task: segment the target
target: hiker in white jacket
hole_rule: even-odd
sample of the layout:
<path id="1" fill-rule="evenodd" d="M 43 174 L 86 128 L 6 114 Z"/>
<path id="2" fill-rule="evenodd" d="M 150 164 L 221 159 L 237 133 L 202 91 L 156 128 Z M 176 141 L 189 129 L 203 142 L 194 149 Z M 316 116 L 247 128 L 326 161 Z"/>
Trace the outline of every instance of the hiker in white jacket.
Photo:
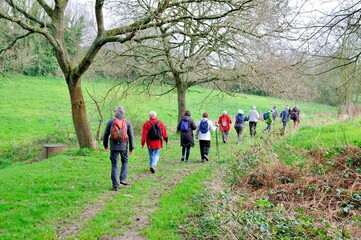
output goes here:
<path id="1" fill-rule="evenodd" d="M 196 130 L 196 137 L 199 141 L 200 150 L 202 162 L 204 162 L 204 160 L 209 161 L 209 157 L 208 156 L 210 148 L 211 138 L 211 132 L 215 131 L 217 127 L 213 126 L 212 122 L 208 119 L 208 114 L 206 111 L 204 114 L 203 112 L 203 117 L 199 123 Z"/>

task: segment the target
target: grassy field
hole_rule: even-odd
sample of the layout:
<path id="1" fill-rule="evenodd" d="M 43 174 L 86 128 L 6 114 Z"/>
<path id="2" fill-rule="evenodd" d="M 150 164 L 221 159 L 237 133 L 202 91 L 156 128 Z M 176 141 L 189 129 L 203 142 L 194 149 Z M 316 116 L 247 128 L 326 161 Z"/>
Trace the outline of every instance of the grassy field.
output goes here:
<path id="1" fill-rule="evenodd" d="M 278 121 L 274 124 L 275 133 L 270 135 L 260 134 L 266 124 L 259 122 L 258 137 L 251 142 L 248 130 L 244 130 L 244 144 L 237 146 L 234 130 L 230 132 L 230 142 L 216 147 L 214 134 L 210 153 L 211 159 L 210 163 L 204 164 L 199 163 L 199 154 L 198 143 L 191 152 L 191 164 L 180 164 L 179 136 L 175 132 L 177 113 L 176 94 L 171 94 L 160 97 L 152 97 L 145 94 L 138 94 L 141 87 L 131 90 L 124 91 L 126 98 L 121 98 L 121 90 L 116 94 L 110 94 L 108 98 L 102 105 L 105 118 L 104 129 L 107 120 L 112 117 L 112 111 L 116 105 L 125 105 L 127 118 L 132 121 L 136 132 L 136 148 L 129 161 L 129 180 L 133 185 L 121 188 L 117 193 L 111 191 L 109 154 L 102 150 L 94 152 L 87 149 L 77 149 L 71 120 L 69 98 L 64 80 L 52 78 L 34 78 L 19 76 L 12 76 L 1 80 L 0 89 L 1 115 L 0 148 L 0 239 L 76 239 L 119 238 L 127 236 L 149 239 L 184 239 L 188 231 L 193 231 L 201 239 L 207 229 L 200 231 L 192 229 L 192 221 L 209 211 L 206 206 L 210 206 L 202 197 L 206 190 L 205 186 L 214 181 L 216 169 L 230 169 L 228 163 L 239 157 L 243 153 L 261 146 L 262 141 L 272 138 L 278 139 L 277 131 L 282 127 Z M 279 149 L 287 149 L 288 144 L 294 148 L 312 149 L 316 145 L 329 147 L 335 144 L 354 144 L 359 147 L 360 122 L 346 123 L 334 123 L 336 108 L 317 104 L 297 103 L 302 111 L 302 124 L 298 131 L 289 126 L 287 136 L 279 141 Z M 242 95 L 233 97 L 198 87 L 188 92 L 187 105 L 194 119 L 198 120 L 203 112 L 208 111 L 211 119 L 216 120 L 224 109 L 233 117 L 240 107 L 246 112 L 255 104 L 261 113 L 275 104 L 279 110 L 287 103 L 292 106 L 294 103 L 271 98 Z M 151 110 L 157 111 L 159 118 L 165 122 L 170 135 L 169 148 L 163 148 L 157 173 L 149 174 L 147 151 L 140 148 L 140 128 Z M 61 154 L 42 161 L 38 161 L 42 143 L 69 143 L 69 150 Z M 96 81 L 85 81 L 83 85 L 99 99 L 113 83 Z M 98 123 L 98 117 L 95 106 L 87 95 L 87 106 L 90 120 L 95 131 Z M 294 157 L 284 158 L 290 164 L 299 159 Z M 327 127 L 321 124 L 332 124 Z M 287 152 L 288 156 L 296 156 Z"/>

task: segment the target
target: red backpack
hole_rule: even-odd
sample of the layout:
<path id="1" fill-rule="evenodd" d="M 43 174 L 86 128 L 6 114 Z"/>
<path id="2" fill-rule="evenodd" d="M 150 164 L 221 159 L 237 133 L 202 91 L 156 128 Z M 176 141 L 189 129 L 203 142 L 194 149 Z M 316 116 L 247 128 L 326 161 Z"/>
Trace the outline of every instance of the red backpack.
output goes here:
<path id="1" fill-rule="evenodd" d="M 121 119 L 115 118 L 111 128 L 111 139 L 115 142 L 123 142 L 127 141 L 128 137 L 127 132 L 126 120 L 125 119 Z"/>

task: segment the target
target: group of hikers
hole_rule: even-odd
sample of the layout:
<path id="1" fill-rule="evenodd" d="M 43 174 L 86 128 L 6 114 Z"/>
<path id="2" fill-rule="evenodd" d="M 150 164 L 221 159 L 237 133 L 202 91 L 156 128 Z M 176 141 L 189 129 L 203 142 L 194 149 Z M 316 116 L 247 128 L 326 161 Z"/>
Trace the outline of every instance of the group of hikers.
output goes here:
<path id="1" fill-rule="evenodd" d="M 106 152 L 108 152 L 110 147 L 111 172 L 112 190 L 117 192 L 119 184 L 126 185 L 130 184 L 126 181 L 128 172 L 128 153 L 132 154 L 134 147 L 134 133 L 132 125 L 130 121 L 124 118 L 124 106 L 117 106 L 114 111 L 115 118 L 108 121 L 103 136 L 103 145 Z M 195 130 L 195 138 L 199 140 L 199 144 L 201 159 L 202 163 L 209 160 L 209 153 L 211 145 L 211 132 L 215 132 L 218 127 L 222 134 L 222 142 L 227 143 L 232 120 L 225 110 L 214 125 L 206 112 L 202 114 L 202 118 L 197 124 L 191 117 L 190 111 L 186 110 L 177 125 L 177 129 L 180 133 L 180 144 L 182 148 L 181 162 L 190 163 L 190 148 L 195 146 L 194 137 Z M 163 143 L 168 144 L 168 136 L 166 128 L 163 122 L 158 120 L 156 111 L 149 111 L 149 118 L 143 125 L 142 130 L 141 147 L 147 146 L 149 158 L 149 168 L 151 173 L 155 173 L 161 150 Z M 273 124 L 278 116 L 278 110 L 275 106 L 264 114 L 261 118 L 254 105 L 246 116 L 240 108 L 235 118 L 234 127 L 237 133 L 237 143 L 241 143 L 243 130 L 247 121 L 249 122 L 250 134 L 251 138 L 255 138 L 258 120 L 263 119 L 267 125 L 263 132 L 270 132 L 272 122 Z M 279 116 L 283 125 L 283 134 L 290 118 L 296 127 L 300 122 L 300 109 L 296 105 L 292 110 L 287 104 Z M 121 162 L 121 167 L 118 183 L 118 169 L 119 155 Z"/>

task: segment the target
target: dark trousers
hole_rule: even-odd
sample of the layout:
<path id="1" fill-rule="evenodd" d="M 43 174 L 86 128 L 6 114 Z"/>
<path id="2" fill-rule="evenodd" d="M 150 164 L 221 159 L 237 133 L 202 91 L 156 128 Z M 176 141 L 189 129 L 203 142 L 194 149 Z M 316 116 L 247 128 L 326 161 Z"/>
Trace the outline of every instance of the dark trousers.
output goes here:
<path id="1" fill-rule="evenodd" d="M 237 128 L 236 130 L 238 138 L 238 143 L 242 142 L 241 141 L 241 138 L 243 130 L 243 128 Z"/>
<path id="2" fill-rule="evenodd" d="M 257 134 L 256 133 L 257 122 L 249 122 L 250 134 L 251 137 L 253 137 Z"/>
<path id="3" fill-rule="evenodd" d="M 208 156 L 210 148 L 210 144 L 212 142 L 209 140 L 199 140 L 200 149 L 201 159 L 204 160 L 205 160 L 204 154 Z"/>
<path id="4" fill-rule="evenodd" d="M 120 178 L 119 176 L 120 181 L 125 181 L 127 177 L 128 167 L 128 151 L 126 150 L 117 151 L 115 150 L 111 150 L 110 155 L 111 165 L 111 176 L 112 184 L 113 188 L 117 188 L 119 184 L 118 181 L 118 170 L 119 154 L 121 157 L 121 163 Z"/>
<path id="5" fill-rule="evenodd" d="M 182 146 L 182 157 L 183 159 L 185 155 L 185 159 L 188 160 L 189 160 L 190 152 L 190 150 L 191 146 Z"/>
<path id="6" fill-rule="evenodd" d="M 267 126 L 264 130 L 264 132 L 270 132 L 271 130 L 271 123 L 267 123 Z"/>

